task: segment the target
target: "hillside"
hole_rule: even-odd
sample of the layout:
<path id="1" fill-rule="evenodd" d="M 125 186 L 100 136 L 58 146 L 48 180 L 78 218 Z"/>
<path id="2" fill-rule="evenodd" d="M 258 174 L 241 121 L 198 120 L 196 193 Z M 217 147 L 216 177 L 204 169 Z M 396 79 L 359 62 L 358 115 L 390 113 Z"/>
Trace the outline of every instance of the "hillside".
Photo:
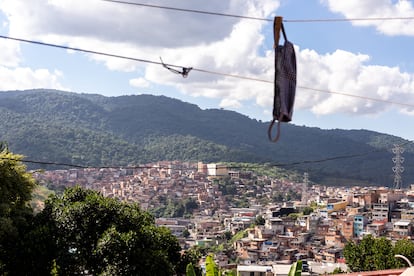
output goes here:
<path id="1" fill-rule="evenodd" d="M 35 90 L 0 92 L 0 140 L 6 140 L 13 152 L 22 154 L 31 160 L 65 163 L 87 166 L 108 166 L 138 164 L 162 160 L 185 160 L 211 162 L 225 161 L 259 163 L 267 163 L 280 166 L 286 169 L 309 172 L 311 180 L 329 185 L 364 183 L 392 186 L 393 181 L 391 148 L 393 144 L 407 142 L 398 137 L 365 130 L 325 130 L 284 123 L 282 137 L 278 143 L 270 143 L 267 139 L 267 130 L 268 122 L 260 122 L 235 112 L 217 109 L 202 110 L 198 106 L 162 96 L 141 95 L 133 96 L 108 97 L 92 94 L 79 94 L 60 91 L 39 89 Z M 404 154 L 405 162 L 405 171 L 403 175 L 403 185 L 414 183 L 414 147 L 407 143 Z M 30 163 L 31 168 L 37 167 Z"/>

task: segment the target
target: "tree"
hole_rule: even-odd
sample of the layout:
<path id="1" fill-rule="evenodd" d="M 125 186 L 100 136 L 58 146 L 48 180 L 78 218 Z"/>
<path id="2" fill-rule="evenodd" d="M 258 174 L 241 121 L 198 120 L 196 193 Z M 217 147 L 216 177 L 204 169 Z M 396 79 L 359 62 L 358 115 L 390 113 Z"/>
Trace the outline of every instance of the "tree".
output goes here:
<path id="1" fill-rule="evenodd" d="M 351 271 L 361 271 L 362 269 L 362 264 L 361 266 L 362 261 L 359 257 L 359 248 L 355 242 L 351 240 L 347 242 L 343 250 L 343 253 L 346 260 L 346 262 L 349 267 Z"/>
<path id="2" fill-rule="evenodd" d="M 184 229 L 182 233 L 182 237 L 187 238 L 191 235 L 191 234 L 187 228 L 185 229 Z"/>
<path id="3" fill-rule="evenodd" d="M 404 239 L 397 241 L 394 246 L 394 255 L 398 254 L 407 257 L 412 263 L 414 260 L 414 245 L 413 241 Z M 399 259 L 396 259 L 396 267 L 406 267 L 407 263 L 403 260 Z"/>
<path id="4" fill-rule="evenodd" d="M 337 267 L 333 270 L 332 274 L 335 274 L 333 275 L 338 274 L 344 274 L 347 272 L 345 271 L 344 271 L 340 268 L 342 267 Z"/>
<path id="5" fill-rule="evenodd" d="M 69 275 L 88 274 L 101 275 L 173 275 L 180 258 L 179 253 L 180 249 L 177 239 L 165 228 L 155 226 L 153 217 L 148 213 L 141 210 L 137 204 L 128 204 L 112 198 L 106 198 L 95 191 L 75 187 L 66 190 L 61 196 L 53 195 L 46 201 L 44 210 L 35 217 L 34 228 L 28 233 L 26 241 L 32 253 L 29 258 L 33 261 L 25 266 L 27 272 L 18 274 L 28 274 L 45 275 L 45 268 L 58 267 L 58 274 Z M 41 247 L 29 243 L 29 238 L 40 243 Z M 49 250 L 44 250 L 45 246 Z"/>
<path id="6" fill-rule="evenodd" d="M 258 225 L 264 225 L 265 223 L 265 219 L 262 217 L 264 216 L 258 215 L 255 220 L 255 224 Z"/>
<path id="7" fill-rule="evenodd" d="M 393 247 L 391 241 L 385 238 L 386 237 L 376 238 L 375 240 L 373 248 L 374 256 L 374 265 L 375 269 L 373 270 L 383 270 L 395 267 L 395 260 L 393 252 Z"/>
<path id="8" fill-rule="evenodd" d="M 347 264 L 352 271 L 368 271 L 388 269 L 395 267 L 394 251 L 391 242 L 384 237 L 375 239 L 370 235 L 368 235 L 363 237 L 363 238 L 359 244 L 354 243 L 353 241 L 349 241 L 345 246 L 343 251 Z"/>
<path id="9" fill-rule="evenodd" d="M 6 273 L 9 269 L 15 265 L 18 260 L 18 256 L 20 251 L 21 240 L 33 216 L 33 212 L 29 204 L 31 197 L 31 193 L 35 186 L 35 182 L 30 173 L 26 172 L 26 168 L 21 161 L 23 156 L 14 154 L 9 151 L 7 146 L 4 142 L 0 142 L 0 274 Z"/>
<path id="10" fill-rule="evenodd" d="M 194 269 L 194 265 L 193 267 L 192 263 L 188 263 L 187 267 L 186 268 L 186 276 L 196 276 L 195 270 Z"/>
<path id="11" fill-rule="evenodd" d="M 188 265 L 191 263 L 195 273 L 197 276 L 201 276 L 202 274 L 201 268 L 199 267 L 198 263 L 201 257 L 201 253 L 198 247 L 195 246 L 185 251 L 184 252 L 181 256 L 181 258 L 176 270 L 178 275 L 182 275 L 186 273 Z"/>
<path id="12" fill-rule="evenodd" d="M 308 206 L 306 206 L 303 211 L 303 215 L 309 215 L 313 212 L 313 208 Z"/>

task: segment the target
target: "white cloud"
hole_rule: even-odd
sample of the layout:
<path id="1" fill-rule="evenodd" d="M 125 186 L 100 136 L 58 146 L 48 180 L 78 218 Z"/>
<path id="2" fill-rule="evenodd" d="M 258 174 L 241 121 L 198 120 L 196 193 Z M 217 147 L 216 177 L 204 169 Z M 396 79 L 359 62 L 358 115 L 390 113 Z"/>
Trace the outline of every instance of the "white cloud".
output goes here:
<path id="1" fill-rule="evenodd" d="M 205 70 L 272 81 L 273 76 L 273 58 L 270 53 L 263 57 L 258 54 L 258 49 L 263 45 L 264 37 L 261 32 L 264 25 L 260 22 L 254 22 L 247 20 L 242 20 L 233 26 L 232 30 L 225 39 L 208 44 L 176 49 L 164 49 L 162 55 L 165 62 L 174 61 L 174 64 L 189 67 L 201 68 Z M 146 78 L 154 82 L 173 85 L 186 94 L 211 98 L 222 98 L 221 107 L 242 107 L 241 101 L 252 100 L 259 104 L 271 106 L 271 102 L 273 90 L 271 84 L 239 79 L 226 76 L 220 76 L 203 72 L 191 71 L 188 78 L 183 78 L 170 72 L 160 66 L 152 65 L 147 67 Z M 254 16 L 264 16 L 271 13 L 272 9 L 264 11 L 260 9 L 260 5 L 251 5 L 250 11 L 255 10 Z M 274 3 L 273 10 L 278 6 Z M 269 44 L 268 48 L 274 46 Z"/>
<path id="2" fill-rule="evenodd" d="M 3 0 L 0 7 L 10 20 L 10 31 L 11 35 L 38 37 L 55 34 L 76 37 L 86 37 L 98 39 L 102 41 L 127 42 L 146 47 L 180 47 L 197 44 L 207 43 L 224 38 L 230 30 L 236 19 L 198 14 L 159 9 L 93 0 L 86 1 L 80 0 L 65 0 L 53 1 L 35 0 L 31 1 L 17 0 Z M 208 10 L 233 13 L 239 14 L 246 11 L 246 4 L 242 4 L 238 1 L 229 1 L 213 0 L 208 2 Z M 164 1 L 150 1 L 151 5 L 171 6 L 189 9 L 206 9 L 205 1 L 200 0 L 186 1 L 182 3 L 163 0 Z"/>
<path id="3" fill-rule="evenodd" d="M 148 82 L 145 78 L 139 77 L 140 78 L 135 78 L 130 80 L 129 82 L 131 86 L 141 88 L 146 88 L 150 87 L 150 82 Z"/>
<path id="4" fill-rule="evenodd" d="M 263 58 L 258 58 L 258 50 L 264 39 L 261 32 L 265 22 L 169 11 L 124 5 L 94 0 L 85 2 L 80 0 L 44 1 L 2 0 L 0 8 L 8 17 L 10 34 L 14 36 L 45 41 L 58 44 L 66 44 L 72 47 L 80 48 L 158 62 L 161 56 L 166 63 L 197 67 L 225 73 L 255 76 L 258 71 L 261 76 L 269 77 L 273 74 L 263 64 L 270 63 Z M 96 55 L 88 55 L 91 59 L 103 62 L 111 70 L 130 72 L 134 71 L 145 72 L 145 79 L 158 84 L 176 86 L 185 93 L 212 98 L 223 97 L 222 106 L 241 106 L 240 101 L 252 99 L 263 102 L 272 93 L 269 85 L 201 73 L 192 71 L 187 79 L 174 74 L 159 65 L 154 66 L 129 60 L 112 58 Z M 183 8 L 214 11 L 225 13 L 263 17 L 267 17 L 278 8 L 279 1 L 269 0 L 262 1 L 256 0 L 241 2 L 237 0 L 225 1 L 217 0 L 209 1 L 207 9 L 204 1 L 185 1 Z M 169 1 L 155 1 L 150 4 L 180 6 Z M 129 85 L 147 85 L 141 80 L 132 80 Z"/>
<path id="5" fill-rule="evenodd" d="M 343 14 L 347 18 L 382 18 L 387 17 L 391 18 L 406 17 L 414 17 L 414 9 L 412 1 L 404 0 L 395 1 L 385 0 L 348 0 L 344 1 L 334 0 L 321 0 L 328 6 L 331 11 Z M 414 20 L 376 20 L 374 21 L 352 21 L 352 24 L 359 26 L 374 26 L 378 31 L 387 35 L 399 35 L 414 36 Z"/>
<path id="6" fill-rule="evenodd" d="M 13 36 L 45 41 L 58 44 L 66 44 L 73 47 L 86 49 L 159 62 L 160 55 L 164 58 L 164 53 L 181 50 L 182 55 L 191 56 L 195 55 L 202 56 L 204 47 L 222 41 L 228 41 L 223 43 L 224 49 L 218 49 L 210 63 L 223 66 L 229 59 L 222 61 L 222 57 L 229 54 L 228 50 L 231 46 L 230 55 L 234 58 L 239 56 L 257 35 L 250 39 L 246 36 L 243 41 L 229 40 L 229 36 L 239 24 L 241 19 L 159 9 L 106 2 L 98 0 L 85 1 L 81 0 L 66 0 L 54 1 L 34 0 L 29 2 L 22 0 L 1 0 L 0 9 L 6 14 L 9 21 L 9 33 Z M 180 7 L 189 9 L 215 11 L 232 14 L 265 17 L 271 14 L 279 5 L 279 1 L 266 0 L 264 1 L 254 0 L 242 2 L 235 0 L 226 1 L 212 0 L 206 6 L 205 1 L 199 0 L 172 3 L 166 0 L 160 0 L 149 3 L 154 5 Z M 94 59 L 105 62 L 106 66 L 112 70 L 132 71 L 141 65 L 131 61 L 94 55 Z M 264 23 L 259 23 L 249 20 L 248 22 L 255 26 L 260 26 Z M 244 30 L 239 30 L 239 37 Z M 246 45 L 236 44 L 246 42 Z M 169 62 L 176 63 L 175 59 Z M 238 64 L 228 64 L 234 66 Z"/>
<path id="7" fill-rule="evenodd" d="M 2 39 L 4 40 L 0 40 L 0 59 L 1 63 L 0 68 L 0 91 L 9 90 L 17 90 L 39 88 L 66 89 L 60 84 L 59 80 L 64 74 L 60 71 L 56 70 L 52 72 L 47 69 L 34 69 L 26 67 L 21 67 L 21 65 L 24 60 L 19 43 L 12 40 Z M 9 25 L 4 22 L 3 23 L 4 26 Z"/>
<path id="8" fill-rule="evenodd" d="M 345 51 L 338 50 L 333 53 L 322 55 L 310 50 L 306 49 L 298 52 L 298 63 L 302 66 L 298 66 L 298 87 L 305 87 L 316 88 L 326 91 L 330 91 L 335 93 L 325 93 L 299 88 L 297 93 L 296 102 L 297 108 L 310 108 L 314 114 L 325 115 L 336 113 L 374 114 L 383 112 L 391 108 L 395 108 L 402 112 L 408 112 L 410 107 L 399 106 L 388 103 L 380 102 L 383 101 L 409 104 L 414 95 L 414 75 L 402 71 L 397 67 L 391 67 L 375 65 L 365 65 L 369 58 L 367 55 L 350 53 Z M 339 94 L 348 94 L 355 95 L 356 97 L 344 96 Z M 374 101 L 363 98 L 371 98 L 378 99 L 381 101 Z"/>
<path id="9" fill-rule="evenodd" d="M 150 83 L 173 86 L 183 93 L 196 97 L 220 99 L 220 107 L 231 108 L 243 108 L 249 100 L 269 113 L 273 103 L 273 87 L 272 83 L 258 82 L 211 74 L 205 71 L 219 72 L 272 81 L 274 72 L 272 45 L 264 45 L 263 29 L 272 24 L 262 21 L 217 17 L 197 14 L 168 11 L 117 4 L 94 0 L 87 1 L 75 0 L 45 1 L 1 0 L 0 9 L 7 15 L 10 35 L 40 40 L 119 55 L 158 62 L 160 56 L 167 63 L 204 70 L 204 72 L 194 70 L 190 72 L 188 78 L 184 78 L 158 65 L 94 55 L 87 55 L 92 61 L 104 63 L 110 70 L 139 73 L 136 78 L 129 80 L 129 84 L 134 87 L 148 87 Z M 369 55 L 338 50 L 331 53 L 321 54 L 313 50 L 297 48 L 298 72 L 298 86 L 339 92 L 397 102 L 410 103 L 414 92 L 414 76 L 395 67 L 368 65 Z M 335 94 L 319 92 L 298 88 L 295 109 L 308 109 L 319 115 L 327 115 L 335 113 L 366 114 L 377 114 L 392 107 L 388 104 Z M 342 13 L 347 17 L 361 17 L 408 16 L 413 10 L 412 5 L 405 0 L 394 4 L 387 0 L 342 1 L 325 0 L 331 10 Z M 209 0 L 208 10 L 267 18 L 271 16 L 279 6 L 279 1 L 270 0 L 230 1 Z M 22 79 L 17 79 L 18 69 L 4 69 L 3 79 L 10 78 L 10 82 L 2 81 L 14 89 L 32 88 L 41 86 L 59 88 L 59 74 L 25 68 L 21 68 Z M 384 24 L 377 21 L 352 23 L 374 25 L 382 32 L 389 34 L 414 34 L 413 22 L 394 21 Z M 200 0 L 181 2 L 183 8 L 206 10 L 206 3 Z M 179 4 L 164 0 L 150 2 L 156 5 L 175 6 Z M 12 57 L 10 64 L 18 64 L 18 50 L 14 47 Z M 399 111 L 414 115 L 414 111 L 406 107 L 397 106 Z"/>
<path id="10" fill-rule="evenodd" d="M 20 63 L 21 59 L 21 56 L 19 44 L 17 42 L 8 40 L 1 40 L 0 43 L 0 59 L 1 63 L 3 66 L 12 67 L 16 66 Z"/>
<path id="11" fill-rule="evenodd" d="M 20 90 L 38 88 L 42 88 L 59 89 L 66 90 L 59 82 L 59 78 L 63 75 L 59 71 L 51 72 L 46 69 L 41 69 L 33 70 L 29 68 L 23 68 L 23 67 L 12 69 L 6 67 L 0 66 L 0 91 L 11 90 Z"/>
<path id="12" fill-rule="evenodd" d="M 240 102 L 239 101 L 234 99 L 224 98 L 220 103 L 220 107 L 225 108 L 240 108 L 242 106 Z"/>

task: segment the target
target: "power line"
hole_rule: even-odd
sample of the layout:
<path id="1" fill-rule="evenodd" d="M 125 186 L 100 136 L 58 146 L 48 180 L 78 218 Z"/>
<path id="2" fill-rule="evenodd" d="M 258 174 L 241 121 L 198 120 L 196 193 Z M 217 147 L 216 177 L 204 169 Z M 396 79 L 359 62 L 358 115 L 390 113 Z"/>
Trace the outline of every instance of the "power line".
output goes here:
<path id="1" fill-rule="evenodd" d="M 409 107 L 414 107 L 414 104 L 410 104 L 397 102 L 386 100 L 364 96 L 352 94 L 347 93 L 343 92 L 336 91 L 326 90 L 314 88 L 303 86 L 298 86 L 298 88 L 306 89 L 307 90 L 311 90 L 324 93 L 334 94 L 351 97 L 368 100 L 372 100 L 373 101 L 386 103 L 398 105 Z"/>
<path id="2" fill-rule="evenodd" d="M 186 67 L 172 64 L 168 64 L 160 62 L 137 58 L 114 54 L 97 51 L 55 44 L 31 40 L 13 37 L 8 36 L 0 35 L 0 38 L 22 42 L 51 47 L 87 53 L 117 58 L 146 63 L 159 65 L 172 67 L 177 68 L 188 68 Z M 386 103 L 408 107 L 414 108 L 414 104 L 403 103 L 363 96 L 342 92 L 326 90 L 315 88 L 308 87 L 304 86 L 296 86 L 299 88 L 325 93 L 334 94 L 351 97 L 373 101 Z M 198 71 L 198 72 L 211 74 L 241 79 L 253 81 L 273 84 L 273 81 L 267 80 L 251 77 L 233 74 L 224 73 L 220 72 L 197 68 L 192 67 L 192 71 Z M 104 1 L 110 1 L 108 0 L 101 0 Z"/>
<path id="3" fill-rule="evenodd" d="M 0 38 L 12 40 L 22 42 L 40 45 L 43 46 L 53 47 L 67 50 L 71 50 L 81 52 L 93 54 L 100 55 L 117 58 L 131 60 L 133 61 L 149 63 L 154 64 L 161 65 L 164 63 L 149 60 L 130 57 L 115 54 L 107 53 L 91 50 L 84 49 L 73 47 L 55 44 L 37 41 L 19 38 L 1 35 L 0 34 Z M 176 67 L 181 68 L 181 66 L 179 66 L 168 64 L 164 64 L 172 67 Z"/>
<path id="4" fill-rule="evenodd" d="M 0 157 L 1 160 L 5 160 L 16 161 L 26 163 L 42 165 L 47 165 L 64 166 L 78 168 L 89 168 L 86 166 L 73 164 L 65 163 L 54 162 L 44 161 L 39 161 L 24 159 L 8 157 Z"/>
<path id="5" fill-rule="evenodd" d="M 84 169 L 88 169 L 92 168 L 97 169 L 135 169 L 156 168 L 156 166 L 140 165 L 113 166 L 97 166 L 93 167 L 89 166 L 74 164 L 57 162 L 45 161 L 41 161 L 8 157 L 0 157 L 0 160 L 8 160 L 41 165 L 64 166 Z M 320 163 L 337 160 L 344 159 L 348 159 L 366 156 L 370 154 L 380 152 L 385 149 L 376 149 L 365 153 L 342 155 L 334 156 L 320 159 L 310 160 L 296 161 L 298 162 L 283 163 L 263 164 L 263 166 L 278 167 L 285 167 L 301 165 L 308 164 Z M 259 168 L 262 166 L 259 165 L 255 166 L 225 166 L 230 169 L 243 168 Z M 414 142 L 409 140 L 399 144 L 397 146 L 401 147 Z M 196 167 L 190 167 L 187 169 L 196 169 Z M 159 166 L 159 168 L 171 168 L 169 167 L 165 167 Z"/>
<path id="6" fill-rule="evenodd" d="M 149 4 L 131 2 L 114 0 L 102 0 L 100 1 L 122 4 L 145 7 L 161 9 L 178 11 L 182 12 L 186 12 L 202 14 L 220 16 L 237 18 L 242 19 L 248 19 L 264 21 L 268 21 L 272 22 L 273 20 L 274 19 L 269 19 L 256 17 L 244 16 L 232 14 L 230 14 L 215 12 L 204 11 L 192 9 L 187 9 L 168 6 L 155 5 Z"/>
<path id="7" fill-rule="evenodd" d="M 116 166 L 94 166 L 94 167 L 82 165 L 67 163 L 58 162 L 44 161 L 40 161 L 27 159 L 23 159 L 8 157 L 0 157 L 0 160 L 5 160 L 16 161 L 26 163 L 41 165 L 60 166 L 65 167 L 69 167 L 81 169 L 89 169 L 93 168 L 98 169 L 137 169 L 154 168 L 154 166 L 137 165 Z M 164 167 L 167 168 L 169 167 Z"/>
<path id="8" fill-rule="evenodd" d="M 335 18 L 315 19 L 286 19 L 282 20 L 285 22 L 294 23 L 308 23 L 329 22 L 341 22 L 362 21 L 384 21 L 405 20 L 414 20 L 414 16 L 410 16 L 412 17 L 377 17 L 357 18 Z"/>
<path id="9" fill-rule="evenodd" d="M 129 5 L 161 9 L 201 14 L 217 16 L 229 17 L 241 19 L 246 19 L 273 22 L 273 19 L 256 17 L 246 16 L 216 12 L 205 11 L 201 10 L 189 9 L 166 6 L 157 5 L 140 3 L 126 1 L 116 0 L 102 0 L 100 1 Z M 361 21 L 381 21 L 388 20 L 386 21 L 399 20 L 414 20 L 414 15 L 409 17 L 382 17 L 360 18 L 340 18 L 302 19 L 284 19 L 283 22 L 298 23 L 306 23 L 329 22 L 338 22 Z"/>

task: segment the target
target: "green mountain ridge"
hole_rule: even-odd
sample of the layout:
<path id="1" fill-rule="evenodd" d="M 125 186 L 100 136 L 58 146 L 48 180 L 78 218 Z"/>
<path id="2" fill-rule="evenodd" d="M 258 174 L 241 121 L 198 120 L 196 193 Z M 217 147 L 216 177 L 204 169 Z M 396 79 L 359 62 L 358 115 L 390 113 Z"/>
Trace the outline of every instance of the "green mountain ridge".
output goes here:
<path id="1" fill-rule="evenodd" d="M 107 97 L 95 94 L 82 94 L 55 90 L 38 89 L 34 90 L 0 92 L 0 140 L 6 140 L 13 152 L 25 155 L 30 160 L 73 164 L 85 166 L 117 166 L 134 165 L 164 160 L 173 160 L 215 162 L 223 161 L 236 162 L 265 163 L 300 172 L 308 172 L 313 181 L 329 185 L 363 183 L 367 184 L 393 186 L 392 160 L 393 154 L 391 150 L 394 145 L 408 142 L 402 138 L 366 130 L 324 130 L 313 127 L 297 126 L 291 123 L 282 125 L 282 136 L 278 143 L 270 143 L 267 138 L 267 130 L 268 122 L 260 122 L 236 112 L 218 109 L 200 109 L 198 106 L 163 96 L 142 95 L 111 97 Z M 414 183 L 414 148 L 411 143 L 405 145 L 403 185 Z M 40 165 L 29 164 L 29 168 L 36 168 Z"/>

